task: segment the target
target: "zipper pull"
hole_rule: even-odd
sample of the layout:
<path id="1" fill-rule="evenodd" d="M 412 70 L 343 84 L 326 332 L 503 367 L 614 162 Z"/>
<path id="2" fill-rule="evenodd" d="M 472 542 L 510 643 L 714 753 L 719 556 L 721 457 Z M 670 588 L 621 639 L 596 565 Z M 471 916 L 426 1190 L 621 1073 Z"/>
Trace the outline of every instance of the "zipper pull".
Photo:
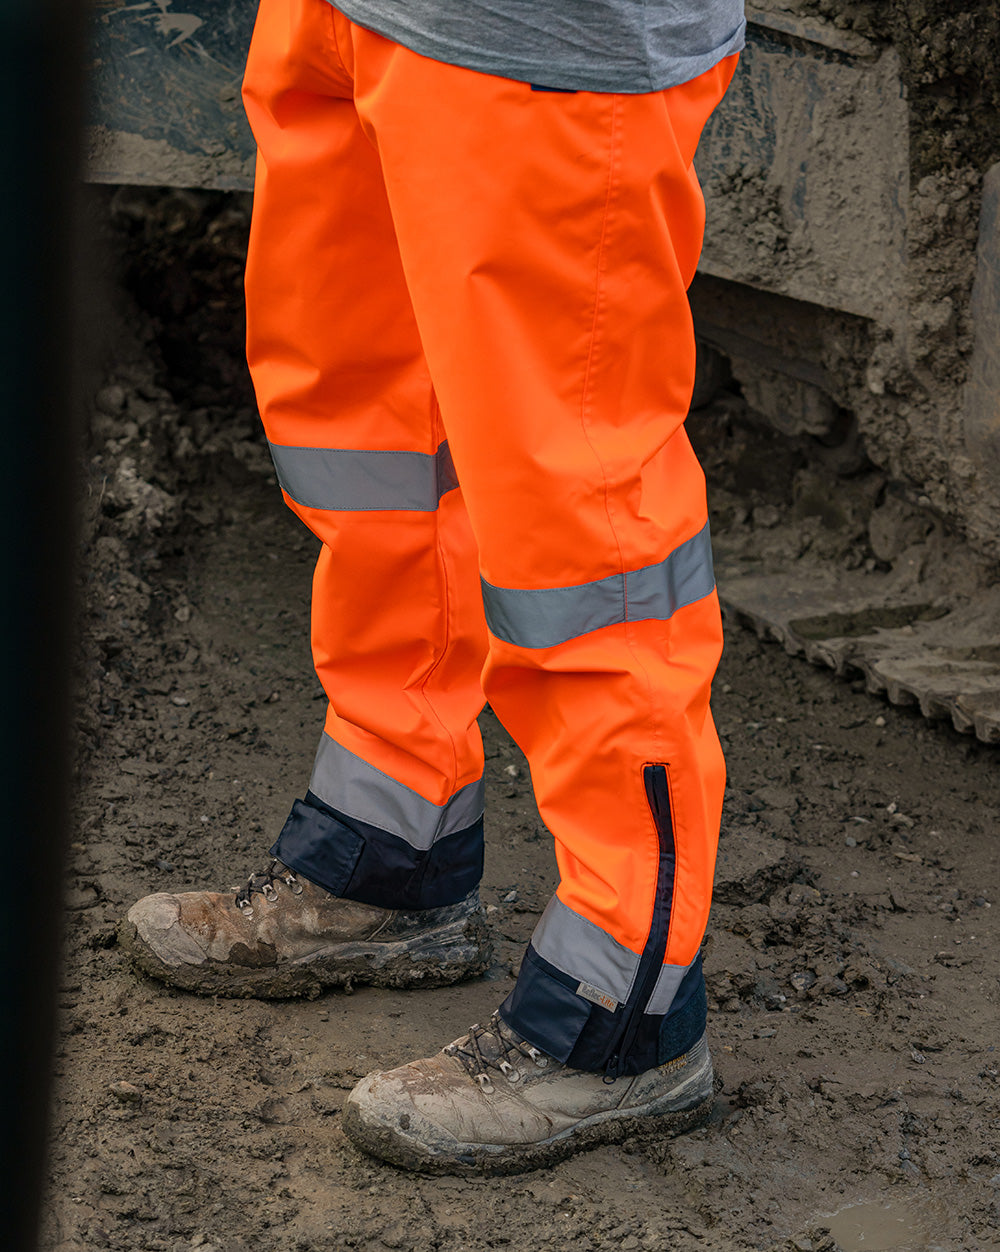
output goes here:
<path id="1" fill-rule="evenodd" d="M 613 1085 L 619 1076 L 620 1055 L 616 1054 L 610 1058 L 606 1066 L 602 1081 L 607 1085 Z"/>

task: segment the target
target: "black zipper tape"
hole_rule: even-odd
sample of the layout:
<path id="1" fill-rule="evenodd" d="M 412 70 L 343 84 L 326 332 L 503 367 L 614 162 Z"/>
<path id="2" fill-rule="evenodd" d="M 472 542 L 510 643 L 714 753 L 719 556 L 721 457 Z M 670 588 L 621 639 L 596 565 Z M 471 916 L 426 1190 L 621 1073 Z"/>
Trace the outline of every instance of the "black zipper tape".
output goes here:
<path id="1" fill-rule="evenodd" d="M 663 964 L 673 900 L 676 854 L 667 764 L 653 764 L 644 766 L 643 778 L 647 798 L 658 835 L 659 852 L 653 912 L 649 935 L 641 955 L 632 991 L 624 1007 L 622 1018 L 615 1040 L 611 1045 L 612 1053 L 605 1067 L 605 1081 L 612 1082 L 624 1072 L 630 1051 L 641 1023 L 644 1009 L 648 1003 Z M 650 1065 L 642 1068 L 652 1068 L 657 1063 L 654 1059 Z"/>

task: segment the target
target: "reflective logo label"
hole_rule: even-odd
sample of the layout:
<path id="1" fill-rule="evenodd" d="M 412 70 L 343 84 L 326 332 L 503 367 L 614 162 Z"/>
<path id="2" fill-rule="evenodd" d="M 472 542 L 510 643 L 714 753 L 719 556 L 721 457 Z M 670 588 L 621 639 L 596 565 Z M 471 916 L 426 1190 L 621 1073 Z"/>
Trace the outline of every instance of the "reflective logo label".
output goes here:
<path id="1" fill-rule="evenodd" d="M 620 1003 L 607 993 L 585 982 L 579 982 L 576 993 L 581 997 L 604 1008 L 613 1013 Z"/>

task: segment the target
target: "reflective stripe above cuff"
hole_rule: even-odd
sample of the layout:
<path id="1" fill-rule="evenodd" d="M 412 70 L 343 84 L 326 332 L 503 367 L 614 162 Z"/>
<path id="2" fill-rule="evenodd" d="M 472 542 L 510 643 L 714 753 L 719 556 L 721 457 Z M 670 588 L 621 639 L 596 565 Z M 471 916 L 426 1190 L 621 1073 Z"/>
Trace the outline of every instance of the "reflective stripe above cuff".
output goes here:
<path id="1" fill-rule="evenodd" d="M 543 589 L 500 588 L 482 580 L 482 589 L 488 627 L 495 638 L 525 648 L 548 648 L 610 625 L 652 619 L 667 620 L 679 609 L 710 595 L 715 585 L 708 523 L 700 531 L 673 551 L 664 561 L 628 573 L 615 575 L 580 585 Z"/>
<path id="2" fill-rule="evenodd" d="M 397 836 L 418 850 L 427 850 L 438 840 L 471 827 L 482 817 L 484 809 L 484 782 L 480 780 L 467 784 L 442 806 L 434 804 L 364 761 L 324 733 L 321 738 L 309 788 L 322 802 L 337 811 Z"/>
<path id="3" fill-rule="evenodd" d="M 668 1012 L 684 979 L 689 972 L 690 966 L 663 965 L 660 971 L 644 1012 L 650 1015 L 663 1015 Z"/>
<path id="4" fill-rule="evenodd" d="M 628 999 L 638 968 L 640 957 L 618 942 L 606 932 L 571 909 L 554 895 L 547 906 L 532 935 L 531 944 L 539 956 L 580 984 L 577 994 L 612 1011 L 617 1004 L 600 1001 L 590 992 L 601 992 L 613 1002 L 622 1003 Z"/>
<path id="5" fill-rule="evenodd" d="M 296 447 L 269 444 L 279 484 L 292 500 L 303 507 L 343 511 L 403 510 L 429 512 L 436 510 L 441 497 L 459 485 L 446 441 L 432 454 L 401 451 L 373 451 Z"/>

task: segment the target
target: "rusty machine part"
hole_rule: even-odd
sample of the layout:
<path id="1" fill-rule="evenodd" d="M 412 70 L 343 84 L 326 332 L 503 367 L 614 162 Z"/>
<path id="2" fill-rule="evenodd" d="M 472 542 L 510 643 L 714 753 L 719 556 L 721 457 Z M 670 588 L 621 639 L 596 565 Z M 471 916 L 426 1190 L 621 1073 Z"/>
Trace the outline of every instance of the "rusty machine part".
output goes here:
<path id="1" fill-rule="evenodd" d="M 779 430 L 837 450 L 842 471 L 874 462 L 901 495 L 960 532 L 987 563 L 1000 560 L 1000 146 L 996 126 L 964 146 L 934 132 L 941 86 L 893 37 L 888 5 L 876 5 L 868 22 L 852 20 L 869 0 L 777 0 L 767 8 L 749 7 L 747 47 L 729 95 L 709 123 L 696 160 L 710 207 L 705 249 L 692 294 L 699 345 L 702 399 L 719 379 L 735 379 L 749 407 Z M 810 659 L 864 675 L 868 686 L 991 742 L 1000 742 L 1000 622 L 985 564 L 977 589 L 921 585 L 880 570 L 836 571 L 799 561 L 746 563 L 720 536 L 719 585 L 730 613 Z M 239 86 L 252 24 L 252 6 L 227 0 L 97 1 L 94 16 L 89 170 L 92 181 L 243 189 L 252 184 L 253 144 L 240 104 Z M 987 81 L 993 62 L 984 50 L 979 67 L 967 55 L 961 94 L 974 96 L 971 79 Z M 977 21 L 970 0 L 948 21 Z M 993 17 L 989 37 L 1000 40 L 1000 23 Z"/>

